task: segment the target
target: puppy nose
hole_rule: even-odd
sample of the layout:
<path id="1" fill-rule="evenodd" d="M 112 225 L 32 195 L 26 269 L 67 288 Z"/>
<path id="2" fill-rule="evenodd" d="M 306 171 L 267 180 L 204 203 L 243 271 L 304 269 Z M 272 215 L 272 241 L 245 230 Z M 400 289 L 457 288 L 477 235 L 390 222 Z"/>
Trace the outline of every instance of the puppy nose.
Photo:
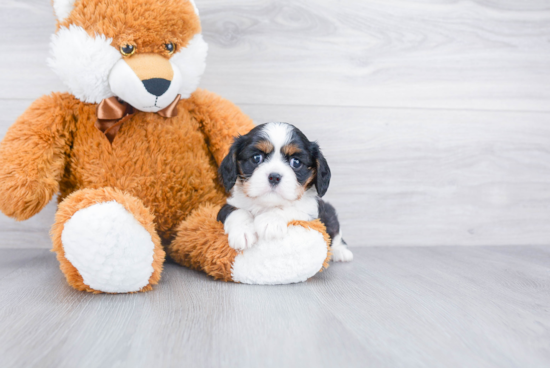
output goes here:
<path id="1" fill-rule="evenodd" d="M 169 88 L 171 83 L 171 81 L 165 79 L 159 78 L 151 78 L 153 79 L 143 80 L 142 82 L 148 92 L 158 97 L 163 95 Z"/>
<path id="2" fill-rule="evenodd" d="M 276 173 L 271 173 L 270 175 L 269 173 L 268 179 L 269 183 L 273 186 L 274 186 L 278 185 L 282 177 L 280 174 Z"/>

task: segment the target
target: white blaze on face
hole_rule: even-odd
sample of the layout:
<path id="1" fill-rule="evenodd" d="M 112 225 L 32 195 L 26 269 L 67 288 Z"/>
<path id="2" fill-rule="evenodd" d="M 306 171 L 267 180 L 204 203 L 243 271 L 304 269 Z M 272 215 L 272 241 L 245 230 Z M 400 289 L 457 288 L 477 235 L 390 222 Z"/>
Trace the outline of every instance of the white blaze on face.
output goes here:
<path id="1" fill-rule="evenodd" d="M 260 204 L 267 206 L 277 206 L 288 202 L 297 200 L 303 192 L 302 186 L 298 183 L 296 175 L 281 152 L 282 147 L 290 143 L 292 136 L 292 126 L 282 123 L 270 123 L 265 126 L 261 134 L 271 142 L 274 148 L 273 151 L 264 162 L 257 167 L 250 178 L 242 184 L 243 190 L 247 196 L 253 198 Z M 277 186 L 272 186 L 269 181 L 270 174 L 279 174 L 281 178 Z"/>
<path id="2" fill-rule="evenodd" d="M 201 34 L 196 34 L 190 41 L 186 47 L 181 47 L 178 52 L 173 55 L 169 62 L 173 71 L 173 75 L 168 89 L 160 91 L 145 87 L 143 82 L 123 58 L 119 50 L 112 46 L 112 39 L 99 35 L 91 36 L 81 27 L 72 25 L 67 28 L 63 27 L 51 38 L 49 65 L 67 87 L 69 92 L 82 101 L 89 103 L 99 103 L 106 98 L 117 96 L 126 101 L 140 111 L 156 112 L 166 107 L 172 103 L 179 93 L 184 99 L 189 97 L 197 88 L 206 65 L 205 63 L 208 47 Z"/>

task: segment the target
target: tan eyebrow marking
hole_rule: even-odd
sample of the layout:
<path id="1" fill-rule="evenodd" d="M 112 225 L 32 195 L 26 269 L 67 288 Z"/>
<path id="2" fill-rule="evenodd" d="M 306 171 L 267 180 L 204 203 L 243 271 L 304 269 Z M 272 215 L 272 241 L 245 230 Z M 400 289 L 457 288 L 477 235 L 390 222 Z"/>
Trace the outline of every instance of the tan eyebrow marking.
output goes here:
<path id="1" fill-rule="evenodd" d="M 272 143 L 266 140 L 263 140 L 256 143 L 255 147 L 260 150 L 267 154 L 271 153 L 272 152 L 274 148 Z"/>
<path id="2" fill-rule="evenodd" d="M 296 144 L 292 144 L 293 143 L 283 146 L 281 150 L 284 155 L 290 156 L 297 153 L 301 152 L 301 150 Z"/>

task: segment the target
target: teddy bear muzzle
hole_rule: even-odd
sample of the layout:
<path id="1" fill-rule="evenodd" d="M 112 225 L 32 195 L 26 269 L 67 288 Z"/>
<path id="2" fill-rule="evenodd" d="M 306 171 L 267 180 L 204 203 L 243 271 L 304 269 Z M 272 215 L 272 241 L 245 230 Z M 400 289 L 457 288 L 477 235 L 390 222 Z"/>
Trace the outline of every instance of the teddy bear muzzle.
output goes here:
<path id="1" fill-rule="evenodd" d="M 182 79 L 179 69 L 163 56 L 151 53 L 137 54 L 121 59 L 117 62 L 110 73 L 109 82 L 111 90 L 116 96 L 125 101 L 138 110 L 148 112 L 157 112 L 165 108 L 171 104 L 179 93 Z"/>

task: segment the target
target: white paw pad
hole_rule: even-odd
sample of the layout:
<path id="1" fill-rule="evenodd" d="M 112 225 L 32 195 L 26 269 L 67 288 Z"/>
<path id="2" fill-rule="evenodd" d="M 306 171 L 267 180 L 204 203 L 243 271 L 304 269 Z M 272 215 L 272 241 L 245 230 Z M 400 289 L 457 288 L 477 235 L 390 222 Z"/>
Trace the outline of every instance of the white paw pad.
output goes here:
<path id="1" fill-rule="evenodd" d="M 82 276 L 85 284 L 96 290 L 113 293 L 122 293 L 138 291 L 149 283 L 149 279 L 153 272 L 153 260 L 154 244 L 148 231 L 119 203 L 112 201 L 93 205 L 78 211 L 65 223 L 62 235 L 62 241 L 66 257 Z"/>

